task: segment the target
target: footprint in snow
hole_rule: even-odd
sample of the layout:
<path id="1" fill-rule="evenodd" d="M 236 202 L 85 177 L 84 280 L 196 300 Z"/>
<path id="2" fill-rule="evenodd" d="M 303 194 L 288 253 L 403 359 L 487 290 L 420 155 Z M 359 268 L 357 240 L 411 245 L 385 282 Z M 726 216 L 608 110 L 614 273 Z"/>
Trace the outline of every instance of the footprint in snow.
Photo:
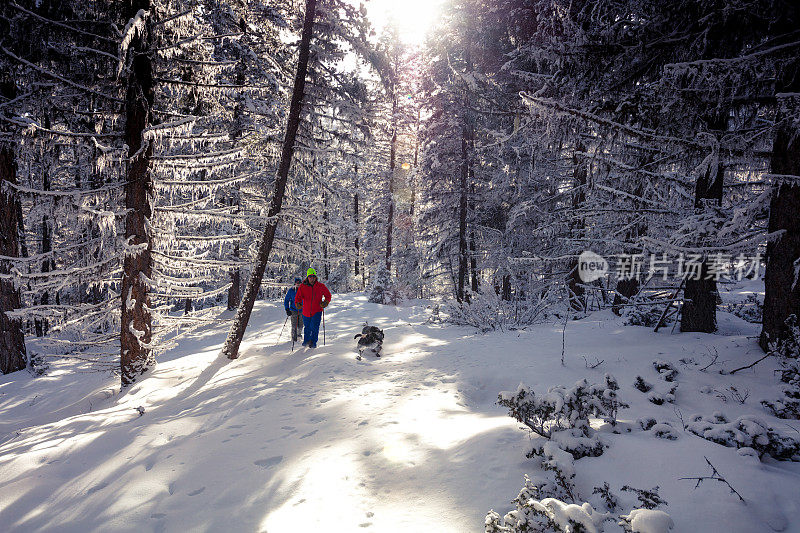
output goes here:
<path id="1" fill-rule="evenodd" d="M 263 468 L 269 468 L 278 464 L 283 461 L 283 456 L 275 456 L 270 458 L 254 461 L 254 464 Z"/>
<path id="2" fill-rule="evenodd" d="M 314 430 L 308 433 L 307 433 L 300 437 L 300 439 L 304 439 L 312 436 L 318 432 L 318 430 Z"/>
<path id="3" fill-rule="evenodd" d="M 189 493 L 188 492 L 188 496 L 195 496 L 200 494 L 205 491 L 205 486 L 202 487 Z"/>
<path id="4" fill-rule="evenodd" d="M 168 491 L 170 495 L 173 495 L 175 492 L 175 482 L 171 482 L 168 486 Z"/>
<path id="5" fill-rule="evenodd" d="M 87 494 L 91 494 L 101 490 L 108 486 L 108 482 L 103 482 L 90 488 L 87 492 Z"/>
<path id="6" fill-rule="evenodd" d="M 152 515 L 151 513 L 151 518 L 156 519 L 161 519 L 166 517 L 167 515 L 164 513 L 153 513 Z"/>

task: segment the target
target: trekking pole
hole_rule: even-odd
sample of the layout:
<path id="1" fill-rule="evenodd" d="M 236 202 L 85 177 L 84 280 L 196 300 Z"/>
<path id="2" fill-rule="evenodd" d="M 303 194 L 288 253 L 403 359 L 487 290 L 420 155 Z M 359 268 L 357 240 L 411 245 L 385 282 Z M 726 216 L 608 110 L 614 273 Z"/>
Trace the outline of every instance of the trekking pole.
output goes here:
<path id="1" fill-rule="evenodd" d="M 325 339 L 326 337 L 325 328 L 325 322 L 324 315 L 325 317 L 324 309 L 323 307 L 322 313 L 322 317 L 323 333 L 323 345 L 324 347 L 326 343 Z"/>
<path id="2" fill-rule="evenodd" d="M 282 335 L 282 333 L 289 318 L 289 316 L 287 316 L 279 335 L 278 339 L 276 340 L 275 347 L 278 344 Z"/>

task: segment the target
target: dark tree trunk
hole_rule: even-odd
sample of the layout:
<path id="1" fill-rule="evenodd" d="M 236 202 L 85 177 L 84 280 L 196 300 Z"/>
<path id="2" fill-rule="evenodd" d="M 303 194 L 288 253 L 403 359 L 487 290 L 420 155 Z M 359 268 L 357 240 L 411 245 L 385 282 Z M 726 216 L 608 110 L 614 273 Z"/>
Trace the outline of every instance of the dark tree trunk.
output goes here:
<path id="1" fill-rule="evenodd" d="M 800 132 L 793 124 L 791 116 L 786 117 L 779 114 L 776 121 L 778 126 L 774 140 L 770 166 L 771 173 L 777 176 L 794 176 L 785 180 L 776 177 L 772 189 L 768 227 L 768 233 L 783 232 L 779 237 L 768 243 L 766 252 L 765 295 L 761 333 L 759 343 L 763 350 L 769 350 L 769 342 L 776 342 L 787 337 L 786 319 L 793 314 L 800 318 L 800 281 L 797 276 L 796 266 L 800 260 L 800 179 Z M 788 72 L 783 74 L 783 79 L 791 81 L 781 83 L 780 92 L 793 93 L 800 92 L 800 73 L 794 71 L 793 76 Z"/>
<path id="2" fill-rule="evenodd" d="M 711 333 L 717 330 L 716 315 L 716 308 L 718 295 L 716 279 L 709 275 L 708 263 L 704 259 L 700 274 L 698 279 L 686 278 L 684 293 L 684 302 L 681 313 L 681 320 L 680 331 L 685 332 L 702 332 Z M 712 203 L 721 207 L 723 195 L 724 169 L 721 161 L 717 166 L 708 168 L 706 172 L 697 178 L 695 193 L 695 211 L 702 211 L 707 208 L 706 203 Z M 727 128 L 727 113 L 722 112 L 712 118 L 709 124 L 712 129 L 722 132 Z"/>
<path id="3" fill-rule="evenodd" d="M 222 351 L 228 359 L 237 359 L 240 345 L 247 327 L 254 303 L 258 293 L 273 243 L 277 224 L 277 216 L 281 209 L 294 149 L 296 136 L 299 125 L 306 77 L 308 69 L 309 53 L 316 9 L 316 0 L 306 0 L 306 9 L 299 52 L 298 62 L 287 123 L 286 133 L 283 141 L 281 158 L 268 214 L 272 218 L 266 226 L 259 244 L 256 262 L 232 326 Z"/>
<path id="4" fill-rule="evenodd" d="M 570 262 L 570 271 L 568 275 L 567 283 L 569 291 L 570 306 L 575 311 L 584 311 L 586 307 L 585 302 L 585 290 L 579 275 L 577 258 Z M 573 211 L 577 211 L 581 209 L 586 200 L 586 193 L 585 189 L 588 177 L 588 169 L 586 163 L 576 155 L 573 157 L 574 169 L 574 186 L 576 190 L 572 202 Z M 582 232 L 584 223 L 582 218 L 579 217 L 573 228 L 573 232 L 577 231 Z M 576 151 L 581 152 L 586 151 L 584 146 L 580 141 L 576 147 Z"/>
<path id="5" fill-rule="evenodd" d="M 470 147 L 472 139 L 472 131 L 468 111 L 471 107 L 469 88 L 465 82 L 464 88 L 462 126 L 461 159 L 459 187 L 459 242 L 457 288 L 457 301 L 462 303 L 465 299 L 465 289 L 469 255 L 467 239 L 468 199 L 469 187 L 469 179 L 471 172 L 470 163 Z M 467 26 L 465 34 L 464 47 L 465 72 L 471 72 L 473 68 L 471 57 L 471 52 L 469 39 L 471 27 Z M 466 300 L 468 303 L 470 297 L 466 296 Z"/>
<path id="6" fill-rule="evenodd" d="M 228 296 L 227 309 L 232 310 L 239 306 L 240 298 L 241 272 L 239 268 L 235 268 L 230 272 L 231 280 L 231 285 L 228 291 Z M 237 259 L 240 257 L 240 251 L 239 244 L 238 242 L 234 244 L 233 257 Z"/>
<path id="7" fill-rule="evenodd" d="M 26 350 L 22 328 L 22 321 L 8 317 L 6 313 L 22 307 L 19 291 L 10 280 L 0 279 L 0 372 L 5 374 L 26 368 Z M 16 185 L 16 165 L 13 148 L 7 146 L 0 146 L 0 255 L 19 258 L 18 217 L 21 211 L 18 207 L 19 201 L 13 188 L 3 185 L 7 182 L 12 185 Z M 0 261 L 0 274 L 8 274 L 12 271 L 6 261 Z"/>
<path id="8" fill-rule="evenodd" d="M 328 246 L 328 234 L 329 236 L 328 227 L 329 215 L 327 207 L 328 207 L 328 201 L 327 194 L 323 191 L 323 224 L 324 228 L 322 245 L 323 251 L 323 271 L 326 282 L 329 280 L 329 269 Z"/>
<path id="9" fill-rule="evenodd" d="M 612 310 L 617 316 L 621 315 L 624 305 L 630 301 L 639 291 L 639 281 L 635 277 L 630 279 L 623 279 L 618 281 L 616 286 L 614 298 L 612 305 Z"/>
<path id="10" fill-rule="evenodd" d="M 152 276 L 152 244 L 147 227 L 151 214 L 152 179 L 150 165 L 152 154 L 152 144 L 143 140 L 143 133 L 151 121 L 151 112 L 154 100 L 152 63 L 149 53 L 150 37 L 147 23 L 143 32 L 137 32 L 130 45 L 129 52 L 133 57 L 131 70 L 127 80 L 125 141 L 129 148 L 128 176 L 125 186 L 125 205 L 128 210 L 125 221 L 125 237 L 130 245 L 136 246 L 137 250 L 126 254 L 123 263 L 121 291 L 122 308 L 121 319 L 121 382 L 123 386 L 129 385 L 153 365 L 152 353 L 149 345 L 152 339 L 152 320 L 147 282 Z M 133 3 L 131 16 L 141 9 L 149 9 L 149 0 Z"/>
<path id="11" fill-rule="evenodd" d="M 394 85 L 392 88 L 392 133 L 390 151 L 390 164 L 388 184 L 388 203 L 386 249 L 386 267 L 391 280 L 392 247 L 394 206 L 394 199 L 393 195 L 394 189 L 394 178 L 396 159 L 397 126 L 396 122 L 397 106 L 397 100 Z"/>
<path id="12" fill-rule="evenodd" d="M 502 277 L 502 300 L 507 301 L 511 301 L 511 295 L 512 291 L 511 286 L 511 276 L 507 274 Z"/>
<path id="13" fill-rule="evenodd" d="M 459 204 L 459 244 L 458 263 L 457 286 L 457 302 L 463 302 L 465 297 L 464 290 L 467 274 L 468 256 L 467 237 L 466 232 L 467 210 L 469 161 L 468 144 L 468 127 L 465 123 L 462 129 L 462 156 L 459 189 L 460 193 Z"/>
<path id="14" fill-rule="evenodd" d="M 355 226 L 354 247 L 355 254 L 354 269 L 354 276 L 359 277 L 359 263 L 360 257 L 359 234 L 360 230 L 359 223 L 359 195 L 357 191 L 354 195 L 354 222 Z"/>

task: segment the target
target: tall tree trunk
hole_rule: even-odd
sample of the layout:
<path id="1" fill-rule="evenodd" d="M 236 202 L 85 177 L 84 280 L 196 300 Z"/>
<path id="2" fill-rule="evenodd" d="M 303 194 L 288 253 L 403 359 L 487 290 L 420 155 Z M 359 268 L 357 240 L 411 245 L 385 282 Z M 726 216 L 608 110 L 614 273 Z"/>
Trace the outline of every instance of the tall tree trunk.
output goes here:
<path id="1" fill-rule="evenodd" d="M 770 342 L 776 342 L 789 336 L 785 321 L 792 313 L 800 319 L 800 282 L 797 269 L 800 264 L 800 171 L 800 132 L 792 120 L 793 113 L 782 112 L 776 118 L 777 128 L 770 163 L 771 175 L 793 177 L 784 179 L 775 176 L 772 191 L 768 227 L 768 233 L 783 232 L 780 236 L 768 243 L 766 252 L 765 293 L 761 335 L 759 341 L 760 346 L 766 351 Z M 793 77 L 788 72 L 783 74 L 779 92 L 796 94 L 787 98 L 788 111 L 797 111 L 797 94 L 800 90 L 800 73 L 794 72 Z"/>
<path id="2" fill-rule="evenodd" d="M 0 279 L 0 372 L 5 374 L 26 368 L 26 350 L 21 320 L 8 317 L 6 313 L 21 307 L 20 293 L 11 280 Z M 20 222 L 17 218 L 21 212 L 16 192 L 13 188 L 5 186 L 6 182 L 12 185 L 17 185 L 15 155 L 11 146 L 0 144 L 0 255 L 11 257 L 19 257 L 19 248 L 18 229 Z M 0 261 L 0 274 L 7 275 L 12 271 L 6 261 Z"/>
<path id="3" fill-rule="evenodd" d="M 506 301 L 510 301 L 511 299 L 512 288 L 511 287 L 511 276 L 508 274 L 502 276 L 502 300 Z"/>
<path id="4" fill-rule="evenodd" d="M 42 215 L 41 228 L 41 240 L 40 253 L 46 254 L 52 251 L 52 230 L 48 215 Z M 38 337 L 46 335 L 49 328 L 49 324 L 46 318 L 37 317 L 34 321 L 35 332 Z M 42 190 L 47 191 L 51 190 L 51 181 L 48 166 L 43 157 L 42 164 L 45 168 L 42 175 Z M 42 261 L 41 268 L 41 272 L 45 273 L 49 272 L 55 268 L 53 257 L 47 257 Z M 49 291 L 45 290 L 40 297 L 40 305 L 49 305 Z M 50 116 L 48 112 L 44 118 L 44 126 L 49 129 L 51 126 Z M 58 146 L 54 147 L 56 153 L 55 157 L 57 161 Z"/>
<path id="5" fill-rule="evenodd" d="M 469 160 L 468 145 L 468 127 L 465 121 L 462 130 L 462 158 L 460 172 L 459 192 L 460 190 L 458 215 L 459 217 L 459 242 L 458 263 L 457 286 L 457 302 L 463 302 L 465 297 L 464 289 L 467 275 L 468 253 L 466 225 L 467 219 Z"/>
<path id="6" fill-rule="evenodd" d="M 358 278 L 359 262 L 361 258 L 361 251 L 359 248 L 358 239 L 361 229 L 358 224 L 358 163 L 355 164 L 355 177 L 356 191 L 353 195 L 353 222 L 355 225 L 355 237 L 353 237 L 353 245 L 356 254 L 355 265 L 353 276 Z"/>
<path id="7" fill-rule="evenodd" d="M 241 272 L 239 268 L 231 269 L 230 278 L 231 276 L 231 285 L 228 291 L 227 309 L 232 310 L 238 307 L 240 300 Z M 240 256 L 240 246 L 238 242 L 234 243 L 233 257 L 237 260 Z"/>
<path id="8" fill-rule="evenodd" d="M 574 154 L 573 158 L 574 170 L 574 186 L 576 190 L 572 202 L 572 207 L 574 211 L 581 209 L 586 200 L 586 192 L 585 188 L 588 180 L 588 172 L 587 163 L 578 156 Z M 585 300 L 585 288 L 582 286 L 583 282 L 579 277 L 577 258 L 570 262 L 570 270 L 567 281 L 567 285 L 570 292 L 569 296 L 571 308 L 575 311 L 582 311 L 586 309 Z M 574 233 L 575 230 L 582 232 L 584 223 L 582 217 L 579 217 L 572 229 Z M 576 152 L 582 152 L 586 149 L 580 140 L 576 146 Z"/>
<path id="9" fill-rule="evenodd" d="M 149 310 L 150 302 L 147 280 L 152 277 L 152 241 L 147 227 L 151 214 L 152 178 L 150 167 L 153 145 L 143 139 L 143 133 L 150 123 L 154 99 L 153 80 L 153 69 L 149 51 L 151 38 L 149 20 L 142 31 L 137 31 L 130 45 L 129 52 L 134 58 L 127 80 L 125 140 L 129 148 L 128 177 L 125 186 L 125 205 L 128 210 L 125 221 L 125 238 L 129 245 L 137 248 L 126 253 L 123 263 L 121 291 L 122 306 L 121 321 L 121 384 L 126 386 L 135 382 L 138 376 L 150 368 L 154 363 L 150 346 L 152 338 L 152 317 Z M 150 9 L 149 0 L 140 0 L 132 5 L 131 18 L 141 9 Z"/>
<path id="10" fill-rule="evenodd" d="M 469 87 L 465 81 L 464 86 L 462 125 L 461 159 L 459 187 L 459 242 L 457 288 L 457 301 L 462 302 L 469 299 L 465 294 L 464 288 L 466 283 L 469 254 L 467 240 L 468 197 L 469 189 L 469 179 L 471 174 L 470 161 L 470 148 L 472 140 L 472 130 L 470 121 L 469 110 L 471 106 Z M 465 38 L 463 43 L 464 51 L 465 70 L 468 74 L 472 72 L 473 68 L 471 57 L 471 29 L 468 24 L 465 33 Z"/>
<path id="11" fill-rule="evenodd" d="M 240 268 L 236 267 L 230 271 L 231 286 L 228 291 L 227 298 L 227 309 L 230 310 L 237 308 L 240 302 L 241 278 L 241 273 Z M 234 112 L 233 128 L 231 133 L 231 137 L 234 145 L 241 139 L 244 128 L 243 120 L 245 103 L 243 94 L 237 100 Z M 238 86 L 246 84 L 245 59 L 242 54 L 238 54 L 238 61 L 235 71 L 235 82 Z M 236 207 L 235 212 L 238 213 L 241 199 L 238 185 L 236 185 L 232 191 L 230 199 L 230 205 Z M 234 243 L 233 256 L 237 263 L 240 256 L 240 241 Z M 239 23 L 244 24 L 243 20 Z"/>
<path id="12" fill-rule="evenodd" d="M 390 149 L 390 165 L 388 183 L 388 203 L 386 250 L 386 267 L 391 280 L 392 246 L 394 207 L 394 199 L 393 195 L 394 191 L 394 179 L 396 160 L 397 122 L 397 99 L 394 86 L 392 86 L 392 133 Z"/>
<path id="13" fill-rule="evenodd" d="M 360 257 L 359 234 L 360 229 L 359 226 L 359 195 L 357 191 L 354 195 L 354 200 L 353 204 L 354 208 L 354 223 L 355 227 L 354 246 L 355 255 L 354 268 L 354 276 L 359 277 L 359 263 Z"/>
<path id="14" fill-rule="evenodd" d="M 329 215 L 327 207 L 328 207 L 328 200 L 327 195 L 323 190 L 323 227 L 325 228 L 322 235 L 323 240 L 322 244 L 323 254 L 323 270 L 324 278 L 327 282 L 329 279 L 329 269 L 328 246 L 328 225 Z"/>
<path id="15" fill-rule="evenodd" d="M 716 316 L 717 294 L 717 281 L 709 276 L 708 262 L 704 259 L 700 272 L 699 279 L 686 279 L 684 291 L 685 300 L 682 309 L 680 331 L 685 332 L 702 332 L 711 333 L 717 330 Z M 724 176 L 724 168 L 721 161 L 716 165 L 710 165 L 706 172 L 697 178 L 695 193 L 695 210 L 701 212 L 707 208 L 706 204 L 710 201 L 718 206 L 722 205 Z M 723 132 L 727 129 L 727 112 L 720 112 L 709 120 L 709 125 L 712 130 Z"/>
<path id="16" fill-rule="evenodd" d="M 316 9 L 316 0 L 306 0 L 306 9 L 299 52 L 298 62 L 284 140 L 282 147 L 282 153 L 268 215 L 270 219 L 265 228 L 258 249 L 256 262 L 222 352 L 228 359 L 236 359 L 264 273 L 273 243 L 277 225 L 277 216 L 281 209 L 294 149 L 296 136 L 299 125 L 306 77 L 308 70 L 309 53 Z"/>

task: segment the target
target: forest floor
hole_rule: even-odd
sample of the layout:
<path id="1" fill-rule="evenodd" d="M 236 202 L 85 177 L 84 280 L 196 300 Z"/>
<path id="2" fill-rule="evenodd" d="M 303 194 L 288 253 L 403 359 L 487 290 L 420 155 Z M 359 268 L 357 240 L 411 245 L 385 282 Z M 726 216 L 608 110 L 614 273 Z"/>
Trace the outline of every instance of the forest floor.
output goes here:
<path id="1" fill-rule="evenodd" d="M 202 329 L 162 356 L 157 367 L 136 385 L 120 394 L 117 378 L 103 373 L 76 373 L 75 362 L 54 363 L 47 375 L 35 379 L 23 371 L 0 378 L 0 524 L 3 531 L 269 531 L 482 532 L 486 511 L 508 512 L 527 474 L 541 473 L 540 460 L 526 458 L 532 439 L 496 402 L 499 391 L 516 389 L 521 381 L 538 392 L 586 378 L 599 383 L 607 372 L 619 379 L 621 400 L 631 405 L 620 412 L 621 435 L 596 422 L 608 447 L 601 457 L 576 460 L 575 487 L 582 498 L 600 506 L 592 488 L 607 482 L 620 499 L 622 512 L 638 506 L 633 493 L 619 491 L 623 485 L 649 489 L 657 486 L 678 532 L 800 531 L 800 463 L 760 460 L 684 431 L 679 418 L 723 412 L 730 420 L 753 414 L 783 432 L 796 435 L 800 425 L 771 417 L 758 402 L 777 394 L 776 362 L 769 360 L 733 376 L 719 373 L 754 361 L 762 355 L 754 339 L 759 327 L 726 313 L 719 313 L 720 334 L 680 334 L 627 325 L 608 311 L 566 325 L 565 365 L 561 366 L 562 324 L 541 325 L 524 330 L 478 334 L 472 329 L 431 323 L 425 301 L 397 307 L 369 304 L 362 295 L 336 295 L 326 314 L 327 343 L 312 351 L 296 345 L 292 353 L 287 328 L 276 346 L 285 316 L 280 302 L 258 302 L 238 361 L 218 359 L 227 324 Z M 632 385 L 638 374 L 657 387 L 663 386 L 652 363 L 657 360 L 669 361 L 679 370 L 675 404 L 654 405 Z M 386 330 L 383 358 L 356 361 L 354 336 L 365 320 Z M 676 440 L 658 438 L 635 422 L 646 415 L 674 425 Z M 678 478 L 711 475 L 706 456 L 746 501 L 745 505 L 721 482 L 696 483 Z M 749 394 L 743 404 L 733 398 L 730 387 Z"/>

